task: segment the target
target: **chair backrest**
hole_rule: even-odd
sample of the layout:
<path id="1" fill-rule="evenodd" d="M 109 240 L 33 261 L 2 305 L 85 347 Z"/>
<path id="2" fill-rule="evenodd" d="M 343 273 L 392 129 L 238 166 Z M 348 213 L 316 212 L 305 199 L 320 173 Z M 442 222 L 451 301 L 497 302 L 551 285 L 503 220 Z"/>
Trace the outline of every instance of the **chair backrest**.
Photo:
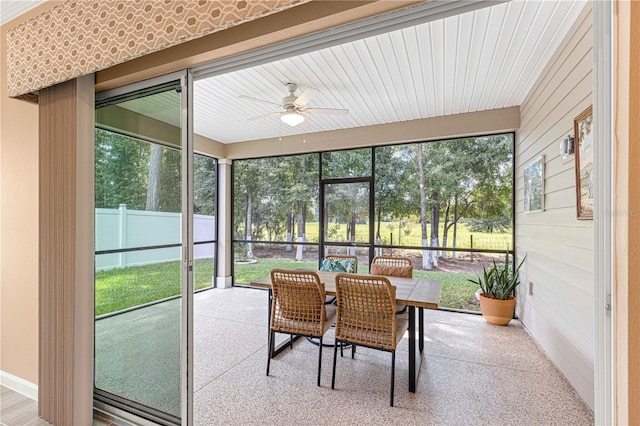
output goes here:
<path id="1" fill-rule="evenodd" d="M 329 254 L 325 256 L 325 257 L 320 270 L 325 270 L 337 272 L 357 273 L 358 269 L 358 258 L 353 255 L 349 255 Z"/>
<path id="2" fill-rule="evenodd" d="M 292 270 L 272 269 L 271 274 L 272 290 L 273 294 L 271 318 L 271 328 L 276 331 L 318 336 L 323 334 L 326 315 L 325 306 L 325 289 L 316 272 L 303 270 Z"/>
<path id="3" fill-rule="evenodd" d="M 372 261 L 370 269 L 370 274 L 377 275 L 412 278 L 413 268 L 411 259 L 407 257 L 381 256 L 376 256 Z"/>
<path id="4" fill-rule="evenodd" d="M 335 333 L 336 339 L 345 340 L 358 344 L 391 350 L 396 348 L 396 327 L 397 323 L 395 298 L 396 292 L 396 287 L 390 284 L 388 279 L 380 276 L 360 275 L 339 273 L 336 277 L 337 309 L 337 315 Z"/>

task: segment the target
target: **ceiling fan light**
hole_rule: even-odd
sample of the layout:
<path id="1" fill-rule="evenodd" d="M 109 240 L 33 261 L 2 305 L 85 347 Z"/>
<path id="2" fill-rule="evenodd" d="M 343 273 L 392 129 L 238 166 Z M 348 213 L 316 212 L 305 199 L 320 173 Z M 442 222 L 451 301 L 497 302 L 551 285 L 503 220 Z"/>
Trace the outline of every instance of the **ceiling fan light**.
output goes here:
<path id="1" fill-rule="evenodd" d="M 282 122 L 283 122 L 293 127 L 298 125 L 302 123 L 305 119 L 303 115 L 302 115 L 296 111 L 290 111 L 283 113 L 280 117 Z"/>

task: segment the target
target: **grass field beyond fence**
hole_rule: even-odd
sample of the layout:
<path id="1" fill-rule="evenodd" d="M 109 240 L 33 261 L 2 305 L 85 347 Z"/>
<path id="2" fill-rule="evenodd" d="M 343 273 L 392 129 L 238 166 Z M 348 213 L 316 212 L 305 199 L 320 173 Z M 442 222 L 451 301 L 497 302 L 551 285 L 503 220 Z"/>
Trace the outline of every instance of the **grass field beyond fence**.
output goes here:
<path id="1" fill-rule="evenodd" d="M 96 272 L 95 303 L 96 316 L 118 311 L 180 294 L 181 270 L 180 260 L 147 265 L 130 267 Z M 440 302 L 440 306 L 458 309 L 479 310 L 474 294 L 478 287 L 467 281 L 475 275 L 414 270 L 414 277 L 440 280 L 442 284 Z M 319 264 L 315 261 L 298 261 L 287 259 L 259 259 L 254 264 L 234 264 L 235 285 L 246 285 L 252 281 L 268 276 L 273 268 L 289 269 L 304 269 L 317 270 Z M 202 259 L 195 262 L 195 290 L 211 287 L 214 268 L 212 259 Z M 359 266 L 359 272 L 366 273 L 369 268 L 365 265 Z"/>
<path id="2" fill-rule="evenodd" d="M 513 245 L 512 232 L 472 232 L 468 223 L 459 223 L 457 229 L 456 248 L 468 248 L 502 250 L 511 250 Z M 380 233 L 383 245 L 414 246 L 422 246 L 421 229 L 420 223 L 416 221 L 401 221 L 381 222 Z M 328 226 L 329 230 L 329 242 L 347 242 L 346 224 L 336 224 L 330 222 Z M 308 222 L 305 229 L 308 242 L 318 242 L 319 231 L 318 222 Z M 356 242 L 368 243 L 369 228 L 367 224 L 356 224 Z M 453 247 L 453 227 L 448 232 L 447 248 Z M 440 245 L 443 246 L 444 226 L 442 222 L 439 231 Z M 254 235 L 253 240 L 268 239 L 266 236 L 262 237 Z"/>

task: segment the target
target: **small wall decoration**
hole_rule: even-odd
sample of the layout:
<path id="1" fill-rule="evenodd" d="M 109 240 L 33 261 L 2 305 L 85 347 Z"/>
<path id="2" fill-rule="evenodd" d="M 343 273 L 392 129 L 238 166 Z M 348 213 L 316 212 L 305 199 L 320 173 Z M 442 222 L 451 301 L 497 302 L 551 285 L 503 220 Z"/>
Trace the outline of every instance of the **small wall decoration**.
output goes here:
<path id="1" fill-rule="evenodd" d="M 545 159 L 544 155 L 540 155 L 524 169 L 524 212 L 527 213 L 544 211 L 544 171 Z"/>
<path id="2" fill-rule="evenodd" d="M 577 206 L 577 218 L 581 220 L 589 220 L 593 219 L 594 198 L 593 195 L 593 145 L 592 126 L 593 122 L 592 105 L 574 119 L 575 143 L 575 160 L 576 182 Z"/>

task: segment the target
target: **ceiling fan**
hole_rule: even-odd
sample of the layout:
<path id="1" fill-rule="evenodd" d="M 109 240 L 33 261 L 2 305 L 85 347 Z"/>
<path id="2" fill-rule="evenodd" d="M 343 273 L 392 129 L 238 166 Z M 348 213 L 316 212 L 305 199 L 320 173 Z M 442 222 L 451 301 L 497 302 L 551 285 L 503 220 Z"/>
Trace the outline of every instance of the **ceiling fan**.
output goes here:
<path id="1" fill-rule="evenodd" d="M 296 126 L 302 124 L 305 120 L 304 114 L 324 114 L 345 115 L 349 115 L 349 110 L 345 109 L 327 108 L 307 108 L 306 105 L 313 97 L 319 93 L 319 90 L 311 87 L 306 88 L 298 97 L 295 93 L 299 87 L 294 83 L 286 83 L 286 87 L 289 92 L 288 95 L 282 98 L 281 103 L 277 103 L 261 99 L 243 95 L 239 98 L 265 103 L 281 110 L 279 111 L 250 118 L 249 120 L 255 120 L 275 115 L 280 116 L 281 121 L 291 126 Z"/>

